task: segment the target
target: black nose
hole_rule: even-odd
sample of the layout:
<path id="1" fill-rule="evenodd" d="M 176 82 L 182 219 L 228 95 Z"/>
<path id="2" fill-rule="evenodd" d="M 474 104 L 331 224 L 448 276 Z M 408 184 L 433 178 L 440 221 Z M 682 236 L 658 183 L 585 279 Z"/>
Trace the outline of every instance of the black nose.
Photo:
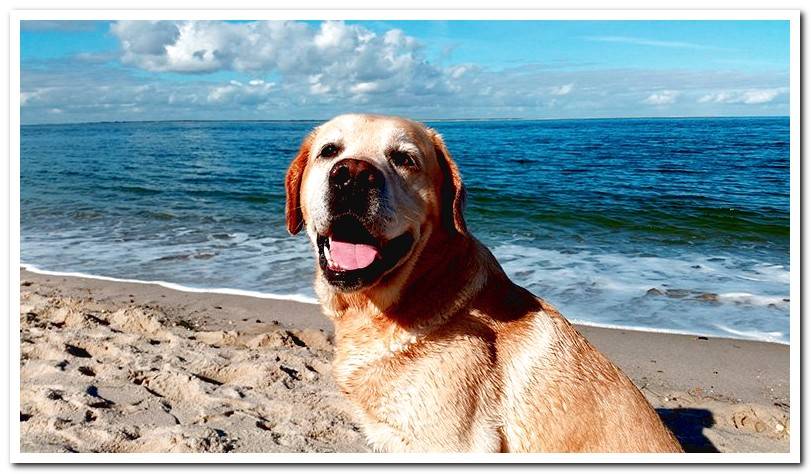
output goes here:
<path id="1" fill-rule="evenodd" d="M 383 181 L 383 177 L 381 172 L 377 168 L 367 161 L 355 159 L 345 159 L 336 163 L 331 170 L 329 176 L 329 184 L 331 188 L 337 191 L 368 192 L 372 190 L 381 188 Z"/>

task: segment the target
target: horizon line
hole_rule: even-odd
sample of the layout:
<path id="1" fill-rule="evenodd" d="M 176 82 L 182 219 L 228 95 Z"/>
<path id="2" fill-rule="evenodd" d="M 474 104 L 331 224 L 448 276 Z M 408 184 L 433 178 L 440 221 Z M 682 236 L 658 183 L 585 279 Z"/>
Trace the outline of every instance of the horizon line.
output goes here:
<path id="1" fill-rule="evenodd" d="M 676 116 L 645 116 L 591 117 L 553 118 L 507 117 L 442 118 L 417 118 L 413 120 L 420 122 L 464 122 L 487 121 L 566 121 L 589 120 L 618 120 L 695 119 L 718 119 L 741 118 L 791 118 L 791 115 L 710 115 Z M 321 119 L 316 118 L 298 119 L 168 119 L 146 120 L 103 120 L 93 121 L 57 122 L 20 123 L 20 127 L 27 126 L 72 125 L 143 123 L 199 122 L 205 123 L 212 122 L 269 122 L 273 123 L 294 122 L 326 122 L 335 116 Z"/>

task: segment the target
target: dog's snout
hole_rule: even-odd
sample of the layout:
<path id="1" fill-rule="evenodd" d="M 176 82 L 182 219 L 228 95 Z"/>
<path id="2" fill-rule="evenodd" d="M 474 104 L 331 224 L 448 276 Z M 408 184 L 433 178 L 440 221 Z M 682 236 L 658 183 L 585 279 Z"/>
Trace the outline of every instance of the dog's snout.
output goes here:
<path id="1" fill-rule="evenodd" d="M 382 184 L 383 178 L 382 173 L 373 165 L 367 161 L 356 159 L 345 159 L 336 163 L 331 170 L 329 176 L 329 183 L 332 188 L 338 190 L 344 190 L 367 191 L 380 188 Z"/>

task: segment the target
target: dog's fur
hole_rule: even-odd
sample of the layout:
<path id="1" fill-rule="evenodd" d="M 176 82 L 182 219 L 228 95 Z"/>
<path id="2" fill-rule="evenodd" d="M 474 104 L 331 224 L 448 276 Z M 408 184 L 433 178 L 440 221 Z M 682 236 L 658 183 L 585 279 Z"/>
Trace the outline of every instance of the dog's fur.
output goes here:
<path id="1" fill-rule="evenodd" d="M 324 197 L 329 164 L 346 157 L 370 161 L 386 175 L 386 190 L 379 209 L 378 235 L 383 241 L 409 231 L 415 238 L 413 247 L 396 266 L 366 287 L 346 292 L 330 284 L 318 267 L 315 285 L 324 311 L 335 324 L 336 351 L 333 370 L 336 383 L 356 408 L 358 418 L 371 445 L 379 451 L 580 452 L 681 452 L 681 447 L 634 384 L 570 325 L 552 306 L 510 281 L 492 254 L 468 232 L 463 215 L 464 190 L 459 172 L 439 134 L 421 124 L 394 116 L 344 115 L 325 123 L 305 138 L 287 173 L 287 226 L 292 234 L 304 228 L 314 244 L 318 235 L 328 232 L 329 210 Z M 417 161 L 417 169 L 397 169 L 386 156 L 390 149 L 405 150 Z M 317 156 L 326 142 L 340 142 L 341 154 L 330 161 Z"/>

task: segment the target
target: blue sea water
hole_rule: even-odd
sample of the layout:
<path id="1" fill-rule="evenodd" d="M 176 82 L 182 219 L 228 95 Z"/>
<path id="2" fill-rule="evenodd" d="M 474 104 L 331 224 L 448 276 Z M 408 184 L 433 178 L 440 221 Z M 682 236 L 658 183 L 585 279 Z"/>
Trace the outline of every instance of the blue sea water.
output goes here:
<path id="1" fill-rule="evenodd" d="M 514 280 L 551 302 L 573 321 L 680 332 L 788 342 L 789 330 L 789 118 L 728 118 L 430 122 L 442 134 L 461 170 L 468 189 L 467 222 L 473 233 L 489 246 Z M 277 294 L 311 296 L 314 260 L 305 236 L 289 237 L 284 224 L 284 173 L 301 140 L 315 122 L 144 122 L 22 126 L 21 131 L 21 261 L 42 269 L 151 281 L 160 280 L 198 288 L 229 288 Z"/>

